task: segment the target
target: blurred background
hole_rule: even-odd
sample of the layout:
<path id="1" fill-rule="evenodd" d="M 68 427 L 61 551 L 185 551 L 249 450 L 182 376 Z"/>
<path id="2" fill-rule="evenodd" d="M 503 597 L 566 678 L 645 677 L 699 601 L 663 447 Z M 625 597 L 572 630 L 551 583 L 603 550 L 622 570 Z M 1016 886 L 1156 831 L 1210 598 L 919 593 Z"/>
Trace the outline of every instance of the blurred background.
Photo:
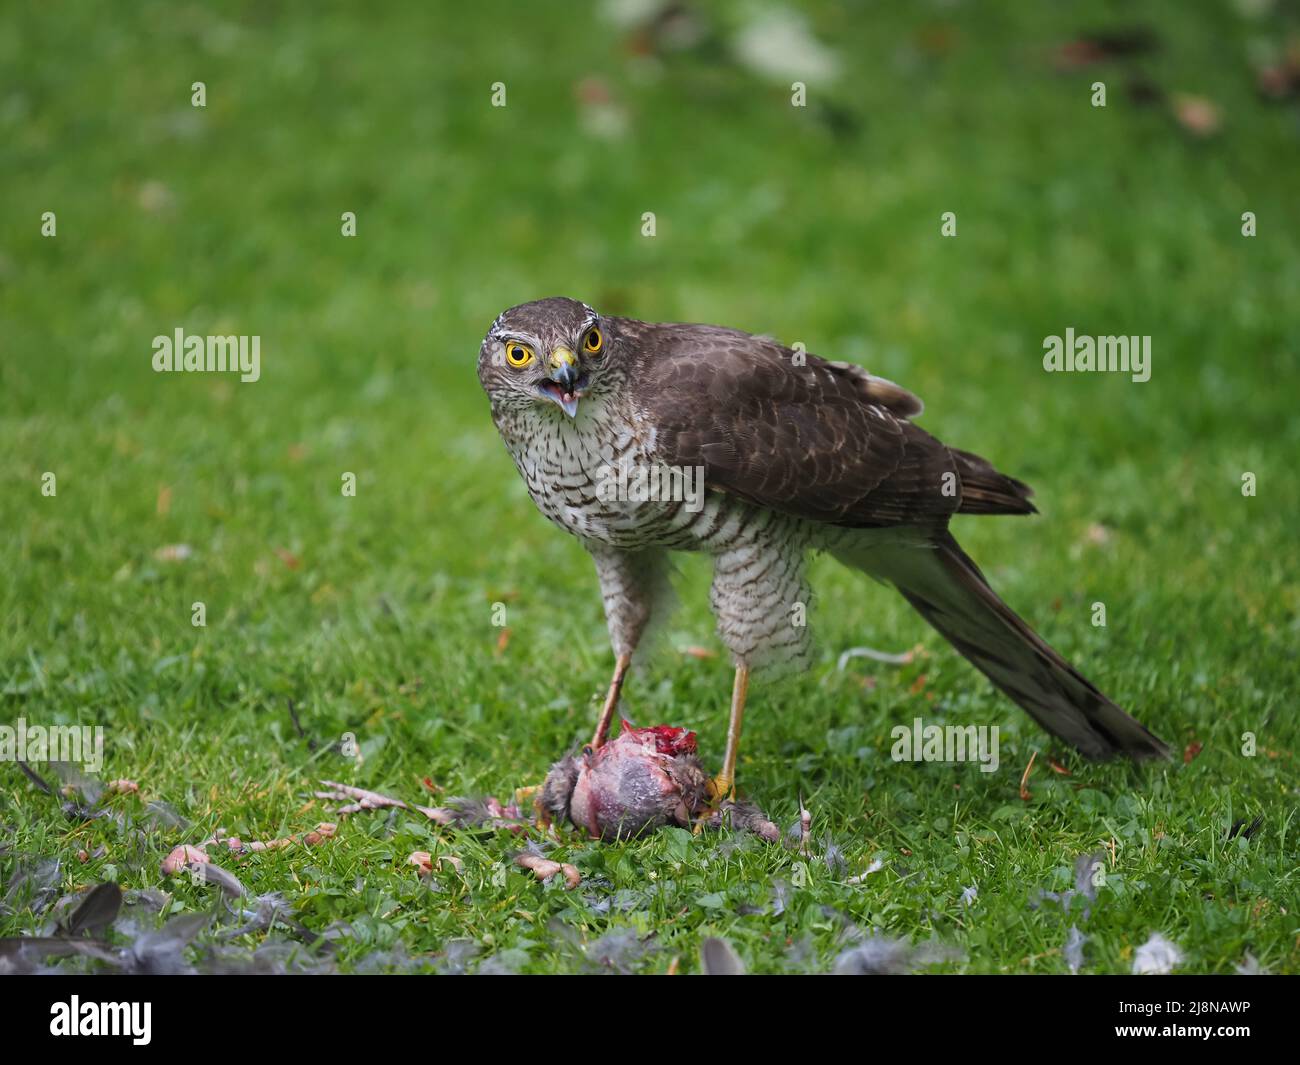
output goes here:
<path id="1" fill-rule="evenodd" d="M 581 298 L 605 313 L 729 324 L 867 366 L 924 397 L 924 427 L 1037 486 L 1043 519 L 960 523 L 958 533 L 1008 599 L 1127 698 L 1146 692 L 1144 719 L 1177 744 L 1228 706 L 1262 713 L 1295 692 L 1299 420 L 1295 417 L 1300 137 L 1300 10 L 1281 0 L 1141 4 L 652 2 L 355 5 L 259 3 L 10 4 L 0 30 L 0 609 L 0 677 L 10 713 L 38 705 L 57 720 L 99 707 L 142 752 L 179 721 L 246 741 L 213 753 L 251 771 L 277 762 L 266 741 L 291 734 L 278 706 L 293 697 L 329 736 L 358 727 L 380 773 L 416 765 L 461 786 L 515 784 L 582 729 L 609 665 L 594 580 L 582 551 L 535 514 L 489 422 L 473 369 L 482 334 L 503 307 L 555 293 Z M 820 631 L 828 656 L 856 643 L 907 647 L 926 632 L 903 606 L 851 579 L 821 580 Z M 1153 336 L 1152 379 L 1042 373 L 1042 338 L 1065 331 Z M 261 379 L 151 372 L 153 336 L 186 332 L 261 336 Z M 642 688 L 640 713 L 690 718 L 720 748 L 725 663 L 688 660 Z M 690 560 L 674 643 L 710 645 L 705 568 Z M 776 771 L 806 741 L 794 720 L 758 742 L 754 757 Z M 1108 630 L 1086 623 L 1094 600 L 1110 604 Z M 491 603 L 509 605 L 508 633 L 491 627 Z M 970 683 L 955 655 L 935 674 Z M 1241 497 L 1241 472 L 1258 474 L 1258 497 Z M 43 472 L 57 473 L 57 498 L 39 494 Z M 193 602 L 206 603 L 207 630 L 190 625 Z M 358 475 L 356 498 L 340 495 L 342 473 Z M 940 237 L 942 213 L 956 214 L 957 237 Z M 341 235 L 342 212 L 356 213 L 356 237 Z M 45 211 L 57 214 L 57 236 L 41 236 Z M 806 84 L 806 107 L 792 106 L 792 82 Z"/>

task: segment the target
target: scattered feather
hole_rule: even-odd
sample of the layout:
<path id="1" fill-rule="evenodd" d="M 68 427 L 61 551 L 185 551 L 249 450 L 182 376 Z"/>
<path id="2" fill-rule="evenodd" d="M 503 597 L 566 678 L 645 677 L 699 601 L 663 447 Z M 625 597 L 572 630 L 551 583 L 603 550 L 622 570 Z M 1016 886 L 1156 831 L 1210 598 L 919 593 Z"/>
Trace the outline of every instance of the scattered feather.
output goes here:
<path id="1" fill-rule="evenodd" d="M 790 897 L 791 885 L 783 879 L 775 879 L 772 884 L 771 890 L 772 896 L 772 907 L 771 911 L 773 916 L 781 916 L 786 910 Z"/>
<path id="2" fill-rule="evenodd" d="M 143 933 L 123 952 L 122 961 L 124 969 L 131 972 L 155 974 L 178 974 L 196 971 L 184 961 L 183 951 L 211 921 L 211 915 L 204 913 L 187 913 L 170 918 L 161 929 Z"/>
<path id="3" fill-rule="evenodd" d="M 1088 938 L 1075 925 L 1071 925 L 1062 951 L 1067 965 L 1071 973 L 1078 973 L 1084 964 L 1083 947 Z"/>
<path id="4" fill-rule="evenodd" d="M 849 878 L 845 883 L 853 885 L 864 883 L 867 877 L 879 871 L 884 867 L 883 859 L 877 858 L 871 861 L 867 867 L 862 873 Z"/>
<path id="5" fill-rule="evenodd" d="M 1131 972 L 1135 975 L 1165 975 L 1171 973 L 1174 968 L 1182 962 L 1183 954 L 1178 946 L 1158 932 L 1153 932 L 1147 942 L 1135 951 Z"/>
<path id="6" fill-rule="evenodd" d="M 1235 966 L 1235 974 L 1249 976 L 1264 975 L 1268 975 L 1268 970 L 1262 966 L 1256 958 L 1248 951 L 1244 957 L 1243 961 Z"/>
<path id="7" fill-rule="evenodd" d="M 116 919 L 122 906 L 123 896 L 120 888 L 116 883 L 105 882 L 96 885 L 87 892 L 82 900 L 63 923 L 60 933 L 68 936 L 99 935 L 108 929 Z"/>
<path id="8" fill-rule="evenodd" d="M 20 909 L 27 909 L 34 915 L 40 915 L 58 898 L 61 879 L 61 861 L 57 858 L 35 859 L 28 864 L 20 864 L 10 879 L 8 889 L 0 905 L 0 912 L 13 913 Z"/>
<path id="9" fill-rule="evenodd" d="M 839 73 L 840 64 L 836 53 L 816 39 L 803 16 L 795 10 L 786 8 L 759 9 L 748 19 L 733 38 L 733 50 L 742 64 L 761 76 L 780 81 L 799 80 L 811 83 L 829 84 Z"/>
<path id="10" fill-rule="evenodd" d="M 914 948 L 909 943 L 876 934 L 872 934 L 839 955 L 834 964 L 833 973 L 837 975 L 903 975 L 927 966 L 958 958 L 959 952 L 933 941 Z"/>
<path id="11" fill-rule="evenodd" d="M 54 795 L 54 788 L 24 761 L 17 761 L 18 767 L 29 780 L 42 791 L 47 794 Z"/>
<path id="12" fill-rule="evenodd" d="M 651 951 L 651 936 L 643 937 L 632 928 L 619 928 L 608 932 L 586 945 L 584 952 L 587 962 L 600 971 L 628 974 L 634 971 L 635 965 Z"/>
<path id="13" fill-rule="evenodd" d="M 246 890 L 238 878 L 231 872 L 213 863 L 197 864 L 193 871 L 197 877 L 207 883 L 217 886 L 223 894 L 232 899 L 239 898 L 246 894 Z"/>
<path id="14" fill-rule="evenodd" d="M 855 658 L 864 658 L 885 664 L 900 665 L 910 664 L 914 659 L 915 655 L 913 651 L 898 653 L 885 652 L 868 647 L 856 647 L 847 649 L 839 655 L 837 662 L 837 670 L 843 672 L 851 660 Z"/>
<path id="15" fill-rule="evenodd" d="M 1264 823 L 1264 817 L 1260 813 L 1248 824 L 1243 820 L 1235 821 L 1229 830 L 1227 838 L 1231 839 L 1240 836 L 1248 841 Z"/>
<path id="16" fill-rule="evenodd" d="M 712 937 L 702 941 L 700 950 L 702 971 L 706 975 L 746 975 L 746 966 L 728 942 L 720 938 Z"/>
<path id="17" fill-rule="evenodd" d="M 170 804 L 159 801 L 152 801 L 146 804 L 144 821 L 149 828 L 164 828 L 186 830 L 189 826 L 189 822 L 174 809 Z"/>

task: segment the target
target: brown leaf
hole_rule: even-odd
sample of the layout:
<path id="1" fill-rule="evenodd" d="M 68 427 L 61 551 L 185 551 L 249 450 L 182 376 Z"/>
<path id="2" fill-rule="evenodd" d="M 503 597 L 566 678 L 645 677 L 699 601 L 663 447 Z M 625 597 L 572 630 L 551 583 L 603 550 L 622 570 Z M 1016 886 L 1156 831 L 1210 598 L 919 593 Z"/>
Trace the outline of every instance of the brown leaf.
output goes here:
<path id="1" fill-rule="evenodd" d="M 1190 764 L 1199 754 L 1203 748 L 1203 744 L 1198 741 L 1193 741 L 1186 746 L 1184 753 L 1184 764 Z"/>

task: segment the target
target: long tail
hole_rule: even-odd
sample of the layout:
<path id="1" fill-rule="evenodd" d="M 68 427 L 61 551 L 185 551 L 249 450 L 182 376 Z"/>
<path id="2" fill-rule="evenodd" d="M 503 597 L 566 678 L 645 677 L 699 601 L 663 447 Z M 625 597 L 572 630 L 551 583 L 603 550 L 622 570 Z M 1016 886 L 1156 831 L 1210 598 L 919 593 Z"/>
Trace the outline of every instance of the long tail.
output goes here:
<path id="1" fill-rule="evenodd" d="M 1122 753 L 1137 759 L 1169 757 L 1167 745 L 1103 694 L 1048 645 L 995 594 L 979 570 L 947 531 L 933 540 L 933 548 L 898 547 L 853 561 L 876 577 L 894 585 L 937 631 L 1047 731 L 1068 743 L 1091 760 L 1105 760 Z"/>

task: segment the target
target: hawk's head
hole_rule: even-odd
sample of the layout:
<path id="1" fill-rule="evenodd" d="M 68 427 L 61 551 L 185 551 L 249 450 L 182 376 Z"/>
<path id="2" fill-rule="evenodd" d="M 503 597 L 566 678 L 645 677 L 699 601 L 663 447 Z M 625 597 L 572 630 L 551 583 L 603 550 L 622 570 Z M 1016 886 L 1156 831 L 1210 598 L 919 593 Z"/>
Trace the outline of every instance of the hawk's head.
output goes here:
<path id="1" fill-rule="evenodd" d="M 579 400 L 599 389 L 615 342 L 599 315 L 586 304 L 563 297 L 554 297 L 516 306 L 502 313 L 490 327 L 481 347 L 477 374 L 495 409 L 555 406 L 571 418 L 577 415 Z"/>

